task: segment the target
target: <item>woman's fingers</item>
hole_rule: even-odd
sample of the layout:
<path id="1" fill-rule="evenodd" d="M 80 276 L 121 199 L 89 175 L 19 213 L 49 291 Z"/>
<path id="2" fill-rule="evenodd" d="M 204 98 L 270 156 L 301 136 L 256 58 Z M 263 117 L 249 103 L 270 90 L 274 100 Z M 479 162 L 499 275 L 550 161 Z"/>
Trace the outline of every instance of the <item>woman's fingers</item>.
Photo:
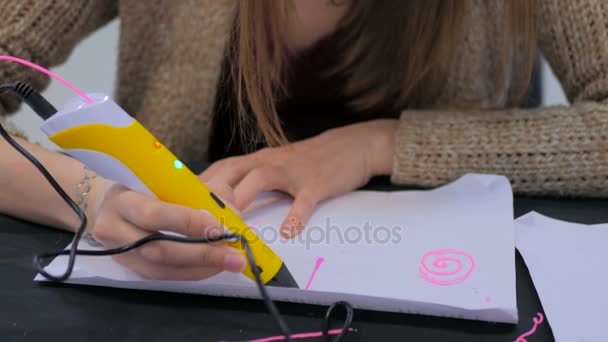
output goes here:
<path id="1" fill-rule="evenodd" d="M 284 238 L 292 238 L 298 235 L 304 228 L 305 223 L 307 222 L 318 202 L 318 198 L 311 189 L 305 189 L 298 194 L 295 198 L 290 211 L 286 218 L 281 225 L 280 232 Z"/>
<path id="2" fill-rule="evenodd" d="M 92 235 L 110 249 L 130 244 L 148 236 L 163 231 L 173 232 L 190 237 L 208 237 L 222 234 L 223 230 L 217 220 L 207 212 L 169 203 L 120 187 L 114 187 L 107 191 L 102 202 L 99 206 L 91 230 Z M 114 259 L 143 276 L 148 278 L 186 280 L 207 278 L 222 271 L 242 272 L 248 264 L 242 252 L 221 242 L 207 243 L 186 243 L 171 241 L 152 241 L 133 250 L 113 256 Z"/>
<path id="3" fill-rule="evenodd" d="M 257 168 L 248 173 L 236 187 L 234 193 L 235 203 L 238 209 L 242 211 L 246 209 L 260 193 L 273 190 L 286 190 L 287 183 L 286 174 L 280 168 L 269 166 L 267 167 Z"/>
<path id="4" fill-rule="evenodd" d="M 153 241 L 140 247 L 135 250 L 140 257 L 150 263 L 157 265 L 198 268 L 207 267 L 232 272 L 239 272 L 243 271 L 246 265 L 246 260 L 243 254 L 231 247 L 222 244 L 200 243 L 183 243 L 171 241 Z M 141 230 L 138 239 L 144 238 L 147 234 Z"/>
<path id="5" fill-rule="evenodd" d="M 273 190 L 280 190 L 290 193 L 295 197 L 291 210 L 283 222 L 280 231 L 282 236 L 286 238 L 293 238 L 301 232 L 317 204 L 330 189 L 323 190 L 312 187 L 302 187 L 301 184 L 312 183 L 317 183 L 322 180 L 306 177 L 298 178 L 297 174 L 305 176 L 307 174 L 300 172 L 294 173 L 295 170 L 285 170 L 273 163 L 273 158 L 280 158 L 278 154 L 273 154 L 272 150 L 266 150 L 248 156 L 225 159 L 214 164 L 199 177 L 208 184 L 214 184 L 214 188 L 221 188 L 222 183 L 225 187 L 235 188 L 231 195 L 221 195 L 217 192 L 220 197 L 231 197 L 237 209 L 243 211 L 251 204 L 260 193 Z"/>
<path id="6" fill-rule="evenodd" d="M 216 219 L 206 212 L 168 203 L 131 191 L 125 191 L 117 202 L 118 217 L 116 221 L 124 221 L 123 225 L 131 225 L 130 229 L 123 229 L 119 232 L 114 230 L 113 240 L 117 244 L 122 245 L 132 242 L 159 231 L 171 231 L 190 237 L 206 237 L 223 234 L 223 230 Z M 224 246 L 220 243 L 184 243 L 165 241 L 155 241 L 140 247 L 136 250 L 140 257 L 154 264 L 166 265 L 200 267 L 211 267 L 233 272 L 241 272 L 247 263 L 244 257 L 238 250 Z"/>
<path id="7" fill-rule="evenodd" d="M 226 160 L 221 160 L 212 164 L 208 167 L 200 174 L 198 176 L 204 183 L 208 182 L 212 177 L 218 173 L 220 169 L 224 166 L 224 161 Z"/>
<path id="8" fill-rule="evenodd" d="M 233 187 L 250 171 L 257 166 L 258 163 L 256 159 L 249 156 L 245 156 L 243 157 L 234 157 L 225 159 L 212 164 L 209 168 L 199 175 L 199 178 L 205 183 L 212 181 L 216 183 L 223 183 Z"/>
<path id="9" fill-rule="evenodd" d="M 125 254 L 128 258 L 143 259 L 149 264 L 154 265 L 193 268 L 210 268 L 232 272 L 240 272 L 246 267 L 246 259 L 238 250 L 220 243 L 184 243 L 169 241 L 154 241 L 143 245 Z M 106 246 L 116 247 L 127 245 L 144 238 L 152 233 L 140 229 L 127 221 L 116 220 L 110 227 L 104 224 L 96 225 L 93 235 Z"/>
<path id="10" fill-rule="evenodd" d="M 218 269 L 223 271 L 236 272 L 240 272 L 244 270 L 246 266 L 246 260 L 243 254 L 237 250 L 232 248 L 224 248 L 219 245 L 215 245 L 207 243 L 183 243 L 167 241 L 154 241 L 138 248 L 137 251 L 141 258 L 153 264 L 170 266 L 199 268 L 204 267 Z"/>
<path id="11" fill-rule="evenodd" d="M 144 278 L 160 280 L 199 280 L 208 278 L 217 274 L 222 271 L 220 268 L 202 267 L 180 267 L 160 265 L 141 258 L 133 258 L 126 254 L 120 254 L 113 257 L 114 260 L 137 273 Z"/>
<path id="12" fill-rule="evenodd" d="M 116 209 L 120 217 L 143 230 L 154 233 L 161 231 L 170 231 L 191 237 L 203 237 L 213 235 L 218 235 L 223 233 L 218 220 L 208 213 L 202 210 L 196 210 L 184 206 L 163 202 L 154 198 L 132 191 L 125 191 L 120 194 L 116 204 Z"/>

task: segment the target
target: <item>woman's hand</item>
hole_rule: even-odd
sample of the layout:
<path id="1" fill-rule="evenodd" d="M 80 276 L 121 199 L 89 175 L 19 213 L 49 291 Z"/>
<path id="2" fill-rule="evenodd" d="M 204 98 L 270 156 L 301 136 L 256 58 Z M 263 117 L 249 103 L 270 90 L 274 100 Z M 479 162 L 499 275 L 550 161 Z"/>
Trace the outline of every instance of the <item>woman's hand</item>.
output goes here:
<path id="1" fill-rule="evenodd" d="M 262 192 L 276 190 L 288 193 L 295 198 L 293 206 L 281 226 L 281 234 L 287 238 L 296 236 L 303 228 L 317 203 L 328 198 L 357 188 L 367 183 L 372 176 L 390 174 L 394 148 L 394 134 L 398 120 L 375 120 L 329 130 L 315 137 L 281 147 L 263 149 L 255 153 L 244 156 L 229 158 L 216 162 L 200 175 L 201 180 L 206 183 L 223 184 L 234 189 L 233 195 L 236 208 L 242 211 Z"/>
<path id="2" fill-rule="evenodd" d="M 160 231 L 171 231 L 191 237 L 205 237 L 222 234 L 216 219 L 205 212 L 165 202 L 130 190 L 98 177 L 89 198 L 89 211 L 87 216 L 92 218 L 89 230 L 95 239 L 108 248 L 112 248 L 128 244 Z M 151 242 L 129 252 L 113 256 L 114 260 L 146 278 L 173 280 L 195 280 L 207 278 L 223 271 L 240 272 L 246 267 L 246 260 L 238 250 L 220 243 L 192 244 L 164 241 Z"/>

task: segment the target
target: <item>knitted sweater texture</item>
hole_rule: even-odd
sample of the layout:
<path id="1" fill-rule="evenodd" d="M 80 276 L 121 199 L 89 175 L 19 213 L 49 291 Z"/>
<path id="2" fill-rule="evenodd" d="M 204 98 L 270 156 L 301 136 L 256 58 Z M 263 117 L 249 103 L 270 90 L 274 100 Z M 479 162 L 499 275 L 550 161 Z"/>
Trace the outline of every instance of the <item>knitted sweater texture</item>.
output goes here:
<path id="1" fill-rule="evenodd" d="M 433 186 L 445 184 L 468 172 L 501 174 L 508 177 L 516 193 L 525 194 L 608 197 L 608 2 L 604 0 L 539 0 L 537 10 L 536 43 L 561 82 L 570 101 L 571 106 L 555 106 L 531 110 L 509 109 L 498 110 L 474 109 L 461 110 L 456 104 L 474 101 L 491 104 L 503 95 L 496 78 L 501 68 L 497 38 L 500 34 L 500 1 L 472 0 L 474 4 L 466 20 L 466 34 L 444 92 L 437 102 L 438 106 L 445 109 L 405 110 L 400 117 L 391 178 L 394 183 Z M 205 160 L 208 151 L 214 101 L 222 63 L 236 8 L 234 0 L 187 0 L 173 1 L 151 0 L 2 0 L 0 4 L 0 55 L 13 55 L 50 67 L 62 64 L 79 41 L 114 18 L 119 16 L 121 24 L 117 78 L 115 99 L 183 160 Z M 48 85 L 48 78 L 21 66 L 4 62 L 0 66 L 0 82 L 27 81 L 39 89 Z M 5 95 L 0 100 L 0 116 L 16 111 L 17 104 Z"/>

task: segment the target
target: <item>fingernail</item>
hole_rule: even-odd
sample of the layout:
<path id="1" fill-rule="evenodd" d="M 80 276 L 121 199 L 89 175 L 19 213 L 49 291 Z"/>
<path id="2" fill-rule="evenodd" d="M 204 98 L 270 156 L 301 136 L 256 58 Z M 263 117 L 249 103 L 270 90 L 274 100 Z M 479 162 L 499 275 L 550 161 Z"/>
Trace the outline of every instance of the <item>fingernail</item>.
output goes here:
<path id="1" fill-rule="evenodd" d="M 303 231 L 303 227 L 293 227 L 291 233 L 291 238 L 295 238 L 296 237 Z"/>
<path id="2" fill-rule="evenodd" d="M 289 226 L 282 226 L 280 229 L 280 233 L 283 238 L 289 238 L 290 236 L 290 232 L 291 230 Z"/>
<path id="3" fill-rule="evenodd" d="M 243 255 L 242 254 L 230 253 L 232 254 L 227 254 L 224 259 L 224 267 L 226 271 L 235 272 L 241 272 L 245 269 L 246 265 L 246 261 Z"/>
<path id="4" fill-rule="evenodd" d="M 280 230 L 281 235 L 285 238 L 288 239 L 290 239 L 295 237 L 303 230 L 299 228 L 292 226 L 283 226 Z"/>

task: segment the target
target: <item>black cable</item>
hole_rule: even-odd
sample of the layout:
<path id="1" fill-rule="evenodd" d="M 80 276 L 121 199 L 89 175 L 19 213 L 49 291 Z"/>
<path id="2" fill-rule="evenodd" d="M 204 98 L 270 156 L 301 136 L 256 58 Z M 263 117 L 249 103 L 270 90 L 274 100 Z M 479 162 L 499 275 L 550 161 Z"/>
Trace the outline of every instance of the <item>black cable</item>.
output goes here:
<path id="1" fill-rule="evenodd" d="M 329 333 L 332 314 L 337 306 L 343 306 L 346 312 L 346 316 L 341 332 L 337 334 L 333 342 L 337 342 L 342 340 L 349 333 L 349 329 L 352 323 L 353 317 L 354 315 L 352 306 L 348 302 L 342 301 L 338 301 L 340 302 L 333 303 L 327 311 L 325 317 L 323 321 L 321 330 L 326 342 L 331 342 Z"/>
<path id="2" fill-rule="evenodd" d="M 4 86 L 4 91 L 9 90 L 13 91 L 17 96 L 33 110 L 44 120 L 48 119 L 57 112 L 56 108 L 50 103 L 33 88 L 29 85 L 20 81 L 15 83 Z"/>
<path id="3" fill-rule="evenodd" d="M 78 216 L 81 222 L 72 240 L 70 249 L 54 252 L 43 253 L 35 256 L 33 262 L 34 268 L 48 280 L 61 282 L 69 278 L 73 271 L 76 255 L 103 256 L 114 255 L 127 252 L 153 241 L 170 241 L 184 243 L 204 243 L 217 242 L 223 240 L 239 239 L 244 247 L 251 271 L 254 275 L 256 284 L 266 307 L 273 317 L 279 330 L 288 342 L 292 341 L 291 334 L 287 325 L 276 306 L 269 296 L 261 279 L 259 267 L 255 267 L 255 259 L 248 243 L 244 237 L 236 234 L 226 234 L 221 236 L 208 238 L 189 238 L 163 234 L 159 233 L 147 236 L 130 244 L 107 250 L 81 250 L 77 248 L 86 228 L 87 218 L 84 212 L 69 196 L 40 162 L 12 138 L 0 124 L 0 135 L 16 150 L 32 163 L 50 184 L 53 188 Z M 44 118 L 52 116 L 57 110 L 29 85 L 20 82 L 13 84 L 0 86 L 0 94 L 6 91 L 13 91 L 37 113 Z M 328 310 L 322 325 L 322 331 L 326 341 L 330 341 L 329 332 L 332 313 L 336 307 L 343 306 L 346 311 L 346 319 L 341 333 L 336 336 L 333 342 L 340 342 L 347 334 L 353 318 L 353 308 L 348 302 L 336 302 Z M 68 255 L 68 264 L 64 273 L 59 276 L 54 276 L 45 271 L 42 265 L 43 259 L 54 258 L 61 255 Z"/>
<path id="4" fill-rule="evenodd" d="M 83 211 L 79 207 L 64 191 L 41 163 L 24 149 L 6 132 L 4 128 L 0 124 L 0 133 L 7 142 L 30 161 L 47 180 L 62 198 L 72 209 L 77 215 L 81 221 L 81 223 L 76 232 L 72 241 L 72 245 L 69 251 L 70 256 L 66 270 L 61 276 L 53 276 L 43 271 L 43 275 L 49 279 L 55 281 L 63 281 L 69 278 L 74 266 L 77 249 L 77 244 L 80 240 L 83 234 L 87 224 L 87 218 Z M 35 262 L 34 266 L 37 266 Z"/>

